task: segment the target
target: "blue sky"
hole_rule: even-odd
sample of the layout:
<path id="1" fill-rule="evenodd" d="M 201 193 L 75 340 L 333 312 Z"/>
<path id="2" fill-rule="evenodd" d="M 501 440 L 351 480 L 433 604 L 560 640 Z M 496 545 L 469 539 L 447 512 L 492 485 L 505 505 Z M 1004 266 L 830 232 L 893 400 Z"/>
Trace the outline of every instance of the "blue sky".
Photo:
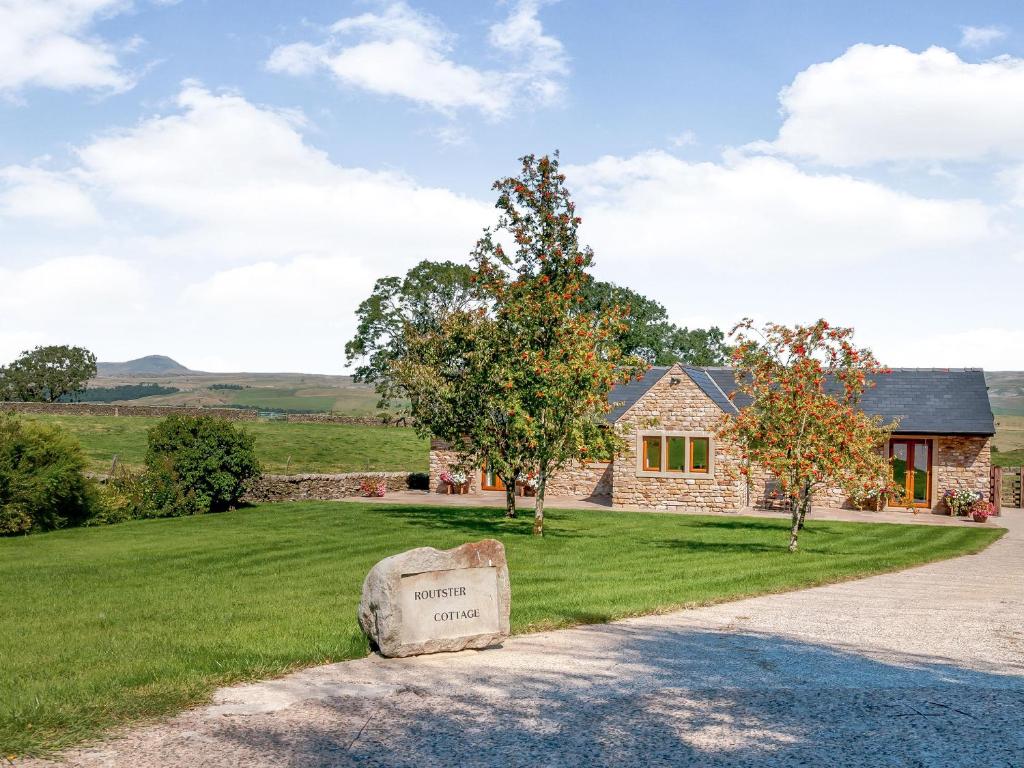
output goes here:
<path id="1" fill-rule="evenodd" d="M 1024 369 L 1024 331 L 1019 320 L 1024 270 L 1024 16 L 1018 3 L 662 2 L 409 2 L 262 3 L 136 0 L 0 1 L 0 362 L 37 343 L 84 343 L 108 361 L 161 352 L 199 369 L 341 371 L 355 306 L 382 274 L 399 274 L 422 258 L 465 259 L 480 229 L 493 218 L 489 188 L 494 177 L 514 172 L 519 154 L 560 149 L 598 261 L 598 274 L 658 298 L 678 323 L 728 326 L 745 315 L 791 323 L 825 317 L 850 326 L 890 364 Z"/>

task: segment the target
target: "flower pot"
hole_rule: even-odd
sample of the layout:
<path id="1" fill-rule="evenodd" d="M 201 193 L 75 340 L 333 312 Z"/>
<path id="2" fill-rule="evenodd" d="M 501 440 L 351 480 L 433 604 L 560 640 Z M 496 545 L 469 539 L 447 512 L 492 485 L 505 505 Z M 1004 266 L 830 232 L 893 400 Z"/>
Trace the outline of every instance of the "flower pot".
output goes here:
<path id="1" fill-rule="evenodd" d="M 981 514 L 973 514 L 972 516 L 974 521 L 978 523 L 986 523 L 989 515 Z"/>

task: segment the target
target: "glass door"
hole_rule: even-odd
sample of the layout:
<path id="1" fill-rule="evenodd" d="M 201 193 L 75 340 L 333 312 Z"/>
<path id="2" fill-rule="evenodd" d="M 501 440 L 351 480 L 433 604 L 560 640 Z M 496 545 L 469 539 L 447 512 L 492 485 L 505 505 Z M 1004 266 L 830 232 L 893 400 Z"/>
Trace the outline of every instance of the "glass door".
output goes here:
<path id="1" fill-rule="evenodd" d="M 894 481 L 904 492 L 904 499 L 894 499 L 893 506 L 910 506 L 918 508 L 931 508 L 931 472 L 932 466 L 931 441 L 922 439 L 893 439 L 890 443 L 890 456 Z"/>
<path id="2" fill-rule="evenodd" d="M 504 484 L 494 471 L 488 468 L 486 461 L 482 467 L 481 480 L 481 490 L 495 490 L 499 491 L 505 489 Z"/>

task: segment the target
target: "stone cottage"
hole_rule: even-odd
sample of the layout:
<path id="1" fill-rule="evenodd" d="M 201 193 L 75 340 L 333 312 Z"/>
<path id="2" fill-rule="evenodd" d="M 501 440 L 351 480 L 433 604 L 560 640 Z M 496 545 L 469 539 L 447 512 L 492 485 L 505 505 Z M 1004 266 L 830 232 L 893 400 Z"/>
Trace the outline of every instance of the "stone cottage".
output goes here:
<path id="1" fill-rule="evenodd" d="M 628 448 L 611 462 L 572 466 L 549 480 L 547 495 L 605 500 L 618 508 L 702 511 L 728 511 L 772 503 L 775 482 L 763 473 L 753 472 L 750 483 L 740 477 L 738 451 L 714 435 L 724 415 L 746 406 L 742 394 L 737 393 L 732 369 L 677 366 L 651 368 L 643 378 L 615 387 L 609 395 L 613 408 L 607 417 L 625 436 Z M 892 374 L 877 377 L 876 386 L 865 393 L 861 406 L 865 412 L 901 421 L 887 448 L 892 461 L 895 481 L 905 487 L 914 507 L 941 511 L 944 490 L 962 487 L 989 495 L 991 438 L 996 433 L 983 372 L 979 369 L 895 369 Z M 445 490 L 439 474 L 455 462 L 455 454 L 441 441 L 432 441 L 430 461 L 431 487 L 440 493 Z M 499 479 L 485 467 L 470 473 L 470 493 L 505 492 Z M 850 506 L 844 494 L 836 488 L 817 495 L 813 503 L 821 508 Z"/>

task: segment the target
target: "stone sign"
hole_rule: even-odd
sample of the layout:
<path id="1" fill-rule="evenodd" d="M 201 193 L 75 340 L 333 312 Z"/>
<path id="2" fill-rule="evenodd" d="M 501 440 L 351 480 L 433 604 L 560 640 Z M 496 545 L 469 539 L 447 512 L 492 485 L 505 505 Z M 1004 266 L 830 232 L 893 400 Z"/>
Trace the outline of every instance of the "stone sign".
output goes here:
<path id="1" fill-rule="evenodd" d="M 499 642 L 509 634 L 510 593 L 508 571 L 503 545 L 495 540 L 483 540 L 444 551 L 431 548 L 417 548 L 385 559 L 376 564 L 364 582 L 358 618 L 373 647 L 385 656 L 402 656 L 485 647 Z"/>

